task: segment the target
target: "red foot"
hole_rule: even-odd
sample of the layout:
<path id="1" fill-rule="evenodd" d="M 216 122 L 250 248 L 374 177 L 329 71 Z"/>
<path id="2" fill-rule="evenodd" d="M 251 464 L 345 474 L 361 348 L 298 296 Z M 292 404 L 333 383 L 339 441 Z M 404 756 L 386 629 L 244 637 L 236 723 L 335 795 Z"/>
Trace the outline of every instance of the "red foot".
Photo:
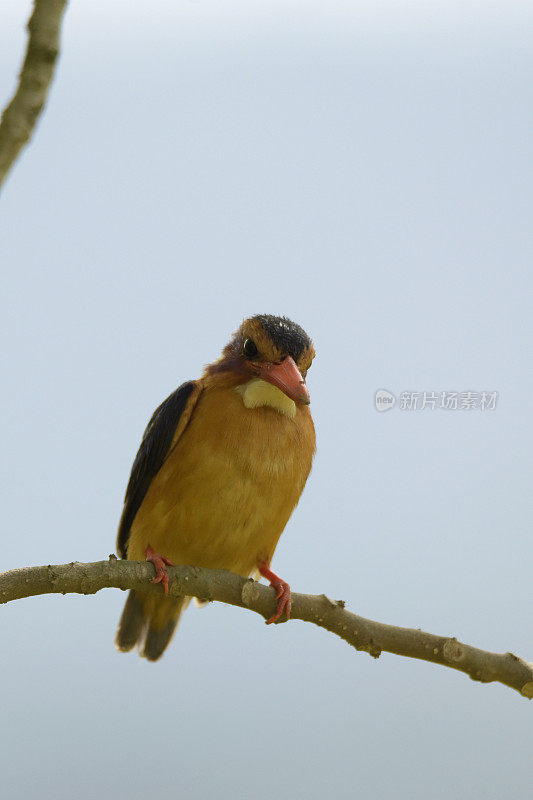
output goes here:
<path id="1" fill-rule="evenodd" d="M 166 565 L 175 566 L 174 562 L 167 558 L 156 553 L 150 545 L 148 545 L 145 551 L 146 561 L 150 561 L 154 566 L 156 574 L 155 578 L 150 582 L 157 583 L 162 582 L 165 594 L 166 596 L 169 592 L 169 577 L 166 569 Z"/>
<path id="2" fill-rule="evenodd" d="M 291 606 L 291 592 L 289 584 L 282 579 L 270 570 L 270 565 L 266 562 L 259 562 L 258 567 L 259 571 L 262 576 L 269 580 L 270 584 L 276 591 L 276 599 L 279 601 L 277 605 L 276 612 L 265 624 L 270 624 L 276 622 L 285 611 L 287 620 L 290 618 Z"/>

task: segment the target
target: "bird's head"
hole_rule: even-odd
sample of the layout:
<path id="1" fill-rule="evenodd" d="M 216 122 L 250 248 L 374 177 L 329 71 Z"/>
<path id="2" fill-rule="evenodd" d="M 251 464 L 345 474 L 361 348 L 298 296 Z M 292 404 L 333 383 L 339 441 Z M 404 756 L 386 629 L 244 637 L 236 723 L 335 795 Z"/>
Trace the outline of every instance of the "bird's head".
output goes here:
<path id="1" fill-rule="evenodd" d="M 268 315 L 256 315 L 245 320 L 224 349 L 221 358 L 206 369 L 206 374 L 213 379 L 218 378 L 235 386 L 245 386 L 252 382 L 265 382 L 276 388 L 297 405 L 308 405 L 311 399 L 304 380 L 315 354 L 311 339 L 301 327 L 287 318 Z"/>

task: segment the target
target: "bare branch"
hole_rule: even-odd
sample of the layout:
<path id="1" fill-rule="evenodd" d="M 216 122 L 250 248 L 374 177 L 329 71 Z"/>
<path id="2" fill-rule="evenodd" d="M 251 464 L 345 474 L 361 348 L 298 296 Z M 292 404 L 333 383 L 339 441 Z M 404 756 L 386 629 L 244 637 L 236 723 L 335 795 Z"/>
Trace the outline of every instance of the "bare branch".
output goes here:
<path id="1" fill-rule="evenodd" d="M 485 682 L 497 681 L 516 690 L 530 700 L 533 696 L 533 665 L 510 653 L 499 654 L 481 650 L 462 643 L 453 638 L 438 636 L 418 630 L 392 626 L 363 618 L 346 610 L 343 601 L 332 600 L 324 595 L 308 595 L 293 593 L 291 618 L 313 623 L 339 636 L 358 650 L 362 650 L 377 658 L 382 651 L 435 663 L 465 672 L 474 680 Z M 46 593 L 73 593 L 92 594 L 104 588 L 136 589 L 148 593 L 161 593 L 161 586 L 150 582 L 154 572 L 151 563 L 117 560 L 113 554 L 109 560 L 86 564 L 74 562 L 66 565 L 31 567 L 0 574 L 0 604 L 13 600 Z M 194 596 L 204 600 L 223 602 L 252 610 L 267 619 L 273 614 L 276 604 L 274 591 L 270 588 L 227 571 L 184 566 L 168 569 L 171 582 L 170 594 Z"/>
<path id="2" fill-rule="evenodd" d="M 0 125 L 0 187 L 14 162 L 19 152 L 29 139 L 44 105 L 53 76 L 59 48 L 60 27 L 67 0 L 34 0 L 34 10 L 28 24 L 29 38 L 26 54 L 15 95 L 3 113 Z"/>

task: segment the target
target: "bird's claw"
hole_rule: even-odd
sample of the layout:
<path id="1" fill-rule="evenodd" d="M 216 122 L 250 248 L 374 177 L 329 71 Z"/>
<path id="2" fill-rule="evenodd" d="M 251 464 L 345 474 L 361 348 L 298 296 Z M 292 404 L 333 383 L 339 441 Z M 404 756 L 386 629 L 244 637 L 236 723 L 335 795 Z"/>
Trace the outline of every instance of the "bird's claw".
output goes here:
<path id="1" fill-rule="evenodd" d="M 287 620 L 289 620 L 292 605 L 291 596 L 291 592 L 289 584 L 281 580 L 279 584 L 272 583 L 273 588 L 277 589 L 276 598 L 279 602 L 278 602 L 275 614 L 266 622 L 267 625 L 274 623 L 285 613 Z"/>
<path id="2" fill-rule="evenodd" d="M 274 615 L 265 624 L 271 624 L 275 622 L 285 613 L 287 620 L 290 618 L 291 606 L 292 606 L 290 585 L 271 570 L 268 562 L 264 561 L 258 563 L 258 569 L 261 575 L 269 580 L 270 584 L 276 591 L 276 600 L 278 600 L 276 611 Z"/>
<path id="3" fill-rule="evenodd" d="M 146 555 L 146 561 L 150 561 L 154 566 L 156 575 L 151 581 L 153 583 L 162 583 L 165 595 L 168 595 L 169 591 L 169 577 L 165 566 L 175 566 L 174 562 L 167 558 L 156 553 L 151 546 L 147 546 L 145 553 Z"/>

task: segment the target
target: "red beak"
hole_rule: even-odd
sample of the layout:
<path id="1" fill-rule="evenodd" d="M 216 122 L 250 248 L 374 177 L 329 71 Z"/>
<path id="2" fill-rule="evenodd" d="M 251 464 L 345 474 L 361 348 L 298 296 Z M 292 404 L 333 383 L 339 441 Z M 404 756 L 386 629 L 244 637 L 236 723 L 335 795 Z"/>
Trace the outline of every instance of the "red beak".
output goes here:
<path id="1" fill-rule="evenodd" d="M 281 363 L 270 363 L 262 365 L 260 369 L 260 377 L 264 380 L 269 382 L 278 388 L 291 399 L 298 403 L 306 405 L 310 404 L 310 396 L 302 376 L 294 360 L 288 355 Z"/>

